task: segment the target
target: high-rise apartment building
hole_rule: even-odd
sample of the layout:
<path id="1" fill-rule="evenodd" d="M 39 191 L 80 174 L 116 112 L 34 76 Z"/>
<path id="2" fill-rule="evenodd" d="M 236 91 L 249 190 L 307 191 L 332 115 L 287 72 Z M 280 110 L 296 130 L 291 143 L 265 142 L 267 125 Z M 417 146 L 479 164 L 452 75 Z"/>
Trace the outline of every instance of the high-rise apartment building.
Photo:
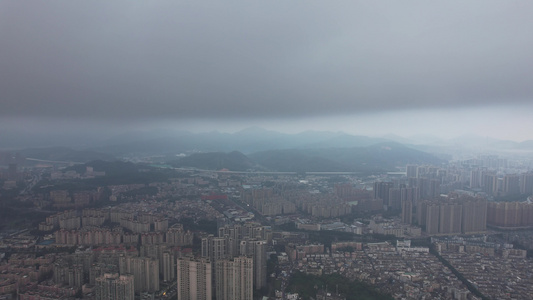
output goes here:
<path id="1" fill-rule="evenodd" d="M 435 198 L 439 196 L 440 194 L 440 180 L 438 179 L 430 179 L 429 184 L 429 189 L 428 193 L 430 198 Z"/>
<path id="2" fill-rule="evenodd" d="M 229 258 L 228 244 L 228 240 L 224 237 L 216 237 L 210 234 L 209 236 L 202 238 L 202 242 L 201 247 L 202 257 L 207 258 L 211 261 L 215 261 L 219 259 L 224 259 Z"/>
<path id="3" fill-rule="evenodd" d="M 421 199 L 431 199 L 434 197 L 431 197 L 430 192 L 430 179 L 423 177 L 421 178 L 417 178 L 416 185 L 415 185 L 419 190 Z"/>
<path id="4" fill-rule="evenodd" d="M 470 174 L 469 187 L 475 189 L 480 187 L 481 185 L 482 175 L 482 171 L 478 169 L 475 169 L 470 171 Z"/>
<path id="5" fill-rule="evenodd" d="M 184 230 L 182 225 L 180 224 L 175 224 L 165 232 L 165 241 L 169 244 L 177 246 L 181 246 L 192 245 L 193 243 L 193 233 L 189 231 Z"/>
<path id="6" fill-rule="evenodd" d="M 520 227 L 533 226 L 533 204 L 526 202 L 489 202 L 487 210 L 487 223 L 494 226 L 505 227 Z"/>
<path id="7" fill-rule="evenodd" d="M 526 174 L 521 174 L 520 179 L 520 194 L 526 195 L 530 195 L 533 194 L 533 173 L 524 173 Z"/>
<path id="8" fill-rule="evenodd" d="M 402 215 L 402 222 L 406 224 L 412 224 L 413 222 L 413 202 L 414 201 L 405 199 L 406 200 L 402 200 L 401 205 Z"/>
<path id="9" fill-rule="evenodd" d="M 486 230 L 487 218 L 487 202 L 485 199 L 475 198 L 473 199 L 468 199 L 462 203 L 462 208 L 463 212 L 461 224 L 462 224 L 462 228 L 461 232 L 465 234 L 482 232 Z"/>
<path id="10" fill-rule="evenodd" d="M 419 178 L 426 176 L 427 172 L 427 166 L 417 166 L 416 176 L 414 177 Z"/>
<path id="11" fill-rule="evenodd" d="M 515 174 L 509 174 L 504 176 L 503 181 L 503 191 L 504 195 L 508 196 L 511 195 L 517 195 L 520 193 L 519 176 Z"/>
<path id="12" fill-rule="evenodd" d="M 134 300 L 134 275 L 127 275 L 111 274 L 107 273 L 95 279 L 96 284 L 95 289 L 96 300 Z"/>
<path id="13" fill-rule="evenodd" d="M 439 233 L 440 215 L 440 205 L 437 203 L 429 203 L 426 205 L 425 218 L 425 231 L 429 234 L 435 234 Z"/>
<path id="14" fill-rule="evenodd" d="M 399 188 L 393 188 L 389 189 L 389 208 L 394 210 L 398 210 L 401 209 L 401 189 Z"/>
<path id="15" fill-rule="evenodd" d="M 388 206 L 389 204 L 389 190 L 394 187 L 392 182 L 375 182 L 374 185 L 374 199 L 382 199 L 384 204 Z"/>
<path id="16" fill-rule="evenodd" d="M 162 267 L 163 279 L 165 282 L 169 282 L 175 279 L 176 270 L 175 263 L 175 259 L 174 254 L 168 251 L 164 251 L 162 255 Z"/>
<path id="17" fill-rule="evenodd" d="M 484 171 L 482 174 L 482 190 L 486 193 L 490 195 L 497 195 L 498 191 L 498 176 L 493 172 L 488 171 Z"/>
<path id="18" fill-rule="evenodd" d="M 420 198 L 419 190 L 418 188 L 414 188 L 410 187 L 412 188 L 401 188 L 401 201 L 406 200 L 410 200 L 414 203 L 417 203 Z"/>
<path id="19" fill-rule="evenodd" d="M 482 232 L 486 230 L 487 216 L 487 203 L 486 199 L 472 197 L 461 195 L 451 194 L 436 200 L 430 200 L 419 201 L 417 209 L 418 221 L 419 225 L 425 227 L 425 231 L 429 234 L 457 234 L 461 233 L 465 234 Z"/>
<path id="20" fill-rule="evenodd" d="M 407 178 L 416 178 L 417 176 L 417 170 L 418 166 L 416 165 L 407 165 L 406 168 L 406 174 Z"/>
<path id="21" fill-rule="evenodd" d="M 212 300 L 212 265 L 209 260 L 205 259 L 182 258 L 177 260 L 177 300 Z"/>
<path id="22" fill-rule="evenodd" d="M 241 256 L 242 257 L 237 257 L 231 260 L 220 260 L 216 262 L 215 274 L 216 290 L 216 300 L 253 300 L 253 279 L 254 277 L 253 258 Z"/>
<path id="23" fill-rule="evenodd" d="M 135 292 L 154 292 L 159 290 L 159 261 L 156 259 L 145 257 L 131 257 L 121 256 L 119 259 L 119 266 L 120 274 L 131 274 L 134 276 L 134 280 Z"/>
<path id="24" fill-rule="evenodd" d="M 266 263 L 267 259 L 266 248 L 267 242 L 263 240 L 244 240 L 240 242 L 240 254 L 243 256 L 248 256 L 253 257 L 254 275 L 254 285 L 257 290 L 266 287 L 267 283 L 267 274 Z"/>
<path id="25" fill-rule="evenodd" d="M 452 233 L 461 233 L 462 209 L 462 205 L 457 203 L 445 203 L 440 205 L 439 209 L 440 213 L 439 218 L 439 233 L 447 234 Z"/>

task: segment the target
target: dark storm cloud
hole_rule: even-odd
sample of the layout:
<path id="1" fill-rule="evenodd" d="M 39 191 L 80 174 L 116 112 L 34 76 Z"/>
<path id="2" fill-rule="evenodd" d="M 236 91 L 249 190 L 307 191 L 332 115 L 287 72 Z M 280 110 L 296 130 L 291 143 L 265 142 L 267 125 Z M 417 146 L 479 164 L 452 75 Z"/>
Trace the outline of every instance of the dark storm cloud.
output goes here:
<path id="1" fill-rule="evenodd" d="M 157 119 L 313 116 L 414 108 L 432 108 L 483 105 L 493 103 L 525 103 L 531 100 L 533 93 L 533 18 L 533 1 L 523 1 L 336 1 L 219 1 L 210 3 L 199 1 L 1 1 L 0 6 L 0 116 L 125 119 Z"/>

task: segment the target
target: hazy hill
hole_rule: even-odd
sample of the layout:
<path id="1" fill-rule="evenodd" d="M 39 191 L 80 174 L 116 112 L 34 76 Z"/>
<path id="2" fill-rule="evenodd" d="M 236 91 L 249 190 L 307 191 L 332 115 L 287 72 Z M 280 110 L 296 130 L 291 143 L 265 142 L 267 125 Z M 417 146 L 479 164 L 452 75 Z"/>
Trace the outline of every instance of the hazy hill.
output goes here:
<path id="1" fill-rule="evenodd" d="M 111 161 L 96 160 L 92 161 L 83 164 L 72 166 L 67 168 L 67 170 L 73 170 L 81 174 L 85 173 L 87 167 L 92 167 L 94 171 L 99 172 L 105 172 L 106 176 L 123 176 L 139 172 L 140 166 L 131 162 Z"/>
<path id="2" fill-rule="evenodd" d="M 254 170 L 271 171 L 294 172 L 317 171 L 350 171 L 350 169 L 336 162 L 320 157 L 308 155 L 301 150 L 294 149 L 292 150 L 273 150 L 252 154 L 251 158 L 239 152 L 224 153 L 220 152 L 198 153 L 169 162 L 169 164 L 175 167 L 188 167 L 213 170 L 227 169 L 231 171 L 241 171 Z"/>
<path id="3" fill-rule="evenodd" d="M 227 152 L 215 152 L 197 153 L 169 162 L 174 167 L 190 167 L 213 170 L 228 169 L 234 171 L 256 170 L 298 172 L 365 172 L 392 171 L 409 163 L 424 164 L 439 164 L 443 161 L 430 154 L 410 148 L 396 142 L 386 142 L 363 147 L 349 147 L 342 148 L 336 147 L 326 148 L 325 146 L 305 149 L 287 149 L 260 151 L 247 155 L 237 151 Z M 76 170 L 82 173 L 85 166 L 92 166 L 95 171 L 105 171 L 107 175 L 111 177 L 132 176 L 140 172 L 135 164 L 115 161 L 113 156 L 92 151 L 73 150 L 68 148 L 53 148 L 31 149 L 21 150 L 22 156 L 46 160 L 61 161 L 90 162 L 85 165 L 76 166 Z M 144 180 L 141 175 L 139 180 Z"/>
<path id="4" fill-rule="evenodd" d="M 217 152 L 211 153 L 196 153 L 168 163 L 175 167 L 192 167 L 202 169 L 218 170 L 223 169 L 227 169 L 233 171 L 245 171 L 255 167 L 255 163 L 251 161 L 248 157 L 241 153 L 236 151 L 228 153 Z"/>
<path id="5" fill-rule="evenodd" d="M 515 148 L 522 150 L 526 150 L 533 151 L 533 140 L 529 140 L 519 143 L 519 145 Z"/>
<path id="6" fill-rule="evenodd" d="M 16 151 L 18 153 L 27 158 L 31 158 L 43 160 L 58 161 L 86 162 L 96 160 L 104 160 L 111 161 L 116 159 L 113 155 L 106 153 L 99 152 L 90 150 L 75 150 L 70 148 L 64 147 L 50 147 L 48 148 L 34 148 L 24 149 Z"/>
<path id="7" fill-rule="evenodd" d="M 138 164 L 130 162 L 116 161 L 105 161 L 97 160 L 82 164 L 69 167 L 65 170 L 74 170 L 80 174 L 84 174 L 86 170 L 86 167 L 92 167 L 94 171 L 101 172 L 105 172 L 105 176 L 96 176 L 95 178 L 89 179 L 79 180 L 76 184 L 72 185 L 67 184 L 68 188 L 80 188 L 82 189 L 93 188 L 104 185 L 127 184 L 138 183 L 145 184 L 156 181 L 162 181 L 167 180 L 169 176 L 173 176 L 172 170 L 160 169 L 143 164 Z"/>
<path id="8" fill-rule="evenodd" d="M 311 171 L 320 172 L 328 172 L 353 171 L 350 167 L 337 162 L 303 150 L 297 149 L 293 149 L 289 150 L 270 150 L 251 154 L 248 156 L 258 164 L 271 171 L 292 172 L 307 172 Z"/>
<path id="9" fill-rule="evenodd" d="M 437 165 L 442 163 L 443 161 L 431 154 L 410 148 L 401 144 L 393 142 L 386 142 L 364 147 L 345 149 L 335 149 L 328 153 L 330 159 L 337 161 L 342 161 L 355 167 L 385 168 L 386 169 L 391 170 L 398 166 L 403 166 L 407 164 L 433 164 Z"/>
<path id="10" fill-rule="evenodd" d="M 366 147 L 380 143 L 395 141 L 416 149 L 432 153 L 453 154 L 458 151 L 483 152 L 520 152 L 533 151 L 533 141 L 514 142 L 469 134 L 450 139 L 439 138 L 429 135 L 419 135 L 404 137 L 391 134 L 379 138 L 326 131 L 307 131 L 295 134 L 287 134 L 255 127 L 251 127 L 235 133 L 225 133 L 216 131 L 200 133 L 194 133 L 168 128 L 164 129 L 142 130 L 126 132 L 109 137 L 109 135 L 101 136 L 97 133 L 69 134 L 58 132 L 50 132 L 45 135 L 37 133 L 3 129 L 0 133 L 0 149 L 19 152 L 15 149 L 30 148 L 31 155 L 41 159 L 58 159 L 86 161 L 96 159 L 112 159 L 112 157 L 165 155 L 172 156 L 182 153 L 215 152 L 224 152 L 239 151 L 245 154 L 271 150 L 304 149 L 342 148 Z M 58 150 L 47 153 L 44 147 L 53 147 Z M 81 152 L 75 153 L 69 149 L 74 149 Z M 55 148 L 60 145 L 64 148 Z M 106 157 L 103 153 L 111 155 Z"/>
<path id="11" fill-rule="evenodd" d="M 94 150 L 111 153 L 118 155 L 129 153 L 158 154 L 197 152 L 222 152 L 239 151 L 246 154 L 262 151 L 270 150 L 304 148 L 356 147 L 366 146 L 385 141 L 385 139 L 360 136 L 354 136 L 342 133 L 310 131 L 294 134 L 286 134 L 254 127 L 234 133 L 209 132 L 197 134 L 182 132 L 149 135 L 141 134 L 138 140 L 133 139 L 133 135 L 127 135 L 127 139 L 122 136 L 118 137 L 114 144 L 112 139 L 107 141 L 107 145 L 94 148 Z"/>
<path id="12" fill-rule="evenodd" d="M 249 157 L 261 165 L 272 170 L 283 171 L 352 171 L 359 172 L 386 170 L 395 170 L 395 167 L 412 163 L 421 164 L 441 164 L 443 161 L 432 155 L 427 153 L 409 148 L 398 143 L 388 142 L 365 147 L 309 149 L 285 150 L 277 150 L 260 152 L 249 155 Z"/>
<path id="13" fill-rule="evenodd" d="M 343 148 L 364 147 L 373 145 L 379 143 L 388 142 L 392 141 L 384 138 L 378 138 L 363 136 L 358 136 L 341 133 L 333 136 L 326 137 L 322 140 L 317 142 L 310 143 L 303 146 L 302 148 L 312 149 L 313 148 Z"/>
<path id="14" fill-rule="evenodd" d="M 369 168 L 390 168 L 405 162 L 429 162 L 435 159 L 423 155 L 429 153 L 448 159 L 458 153 L 471 152 L 502 153 L 524 152 L 533 151 L 533 141 L 515 142 L 471 135 L 465 135 L 452 139 L 441 139 L 430 136 L 414 136 L 407 139 L 393 135 L 380 138 L 352 135 L 340 132 L 307 131 L 296 134 L 287 134 L 256 127 L 252 127 L 235 133 L 208 132 L 204 133 L 195 133 L 173 130 L 156 130 L 125 133 L 104 141 L 92 143 L 90 148 L 79 145 L 74 148 L 59 147 L 47 148 L 33 148 L 22 150 L 9 150 L 21 154 L 26 157 L 48 160 L 85 162 L 95 160 L 111 160 L 122 157 L 139 157 L 158 156 L 165 160 L 174 158 L 178 154 L 204 153 L 213 152 L 226 153 L 238 151 L 256 159 L 251 164 L 264 164 L 267 168 L 300 170 L 305 166 L 318 170 L 339 170 Z M 247 168 L 251 162 L 244 164 L 228 158 L 218 158 L 218 162 L 223 161 L 240 169 Z M 203 163 L 213 168 L 219 165 L 216 160 Z M 274 151 L 263 157 L 259 152 Z M 199 161 L 192 161 L 188 164 L 199 165 Z M 401 141 L 402 144 L 396 143 L 391 140 Z M 284 162 L 275 162 L 276 158 Z"/>

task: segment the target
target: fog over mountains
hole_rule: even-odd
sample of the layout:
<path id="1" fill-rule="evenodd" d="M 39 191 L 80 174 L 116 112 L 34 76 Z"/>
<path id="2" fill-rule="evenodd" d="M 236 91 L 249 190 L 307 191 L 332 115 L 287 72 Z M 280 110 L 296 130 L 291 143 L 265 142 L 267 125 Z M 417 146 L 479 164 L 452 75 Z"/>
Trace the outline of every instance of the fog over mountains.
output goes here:
<path id="1" fill-rule="evenodd" d="M 457 151 L 484 152 L 488 151 L 501 152 L 525 152 L 533 150 L 533 141 L 515 142 L 475 136 L 464 136 L 447 140 L 424 136 L 415 136 L 407 138 L 394 135 L 375 137 L 352 135 L 340 132 L 307 131 L 296 134 L 287 134 L 255 127 L 251 127 L 235 133 L 210 132 L 202 133 L 163 130 L 144 132 L 132 132 L 105 139 L 87 138 L 81 142 L 79 137 L 71 139 L 67 137 L 60 141 L 54 140 L 62 147 L 34 147 L 42 140 L 25 140 L 23 145 L 35 146 L 18 148 L 8 144 L 10 139 L 1 140 L 2 148 L 13 150 L 25 157 L 44 160 L 85 162 L 95 160 L 105 160 L 110 161 L 119 159 L 134 160 L 155 160 L 159 162 L 168 162 L 177 167 L 192 167 L 210 169 L 220 169 L 225 168 L 237 171 L 242 171 L 251 169 L 269 171 L 292 171 L 296 172 L 313 171 L 389 171 L 409 163 L 426 164 L 439 164 L 452 158 Z"/>
<path id="2" fill-rule="evenodd" d="M 200 133 L 194 133 L 186 131 L 168 130 L 132 131 L 107 137 L 104 135 L 79 133 L 75 135 L 51 132 L 47 135 L 27 133 L 11 134 L 4 132 L 0 141 L 0 149 L 16 149 L 54 147 L 61 146 L 81 150 L 91 150 L 120 156 L 129 153 L 162 154 L 197 152 L 222 152 L 239 151 L 246 154 L 260 151 L 286 149 L 302 149 L 364 147 L 385 142 L 397 142 L 416 149 L 426 150 L 431 152 L 446 153 L 448 148 L 490 151 L 533 150 L 533 140 L 519 142 L 472 135 L 464 135 L 449 140 L 428 135 L 418 135 L 407 137 L 390 134 L 379 137 L 349 134 L 341 132 L 323 131 L 306 131 L 295 134 L 282 133 L 257 127 L 251 127 L 234 133 L 228 133 L 216 131 Z"/>

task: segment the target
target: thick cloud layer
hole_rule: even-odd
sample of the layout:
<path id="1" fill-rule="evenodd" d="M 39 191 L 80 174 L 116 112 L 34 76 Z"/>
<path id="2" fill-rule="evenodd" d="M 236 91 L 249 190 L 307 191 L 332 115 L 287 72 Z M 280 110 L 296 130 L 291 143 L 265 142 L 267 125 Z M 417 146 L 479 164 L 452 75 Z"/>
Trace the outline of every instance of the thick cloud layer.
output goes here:
<path id="1" fill-rule="evenodd" d="M 533 1 L 525 1 L 283 1 L 28 1 L 6 1 L 0 1 L 0 117 L 96 118 L 126 120 L 217 118 L 284 118 L 387 111 L 415 108 L 445 108 L 478 106 L 499 103 L 519 104 L 530 102 L 533 97 Z"/>

